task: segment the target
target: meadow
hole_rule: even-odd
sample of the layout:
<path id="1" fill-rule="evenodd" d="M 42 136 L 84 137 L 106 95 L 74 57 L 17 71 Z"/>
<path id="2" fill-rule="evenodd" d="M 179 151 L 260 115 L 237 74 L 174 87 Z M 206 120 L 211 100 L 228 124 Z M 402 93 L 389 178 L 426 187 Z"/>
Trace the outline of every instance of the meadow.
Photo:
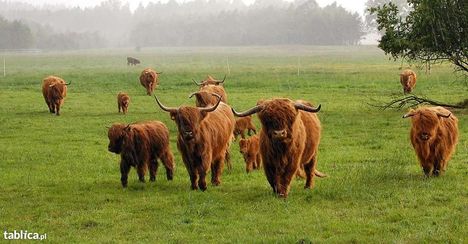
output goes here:
<path id="1" fill-rule="evenodd" d="M 399 81 L 400 63 L 389 60 L 379 48 L 366 46 L 334 47 L 281 47 L 169 48 L 142 49 L 139 53 L 132 50 L 106 50 L 30 53 L 5 53 L 6 75 L 0 79 L 0 230 L 47 233 L 47 241 L 57 243 L 89 242 L 94 243 L 128 242 L 149 243 L 349 243 L 422 243 L 442 242 L 465 243 L 468 226 L 468 110 L 452 110 L 459 119 L 460 136 L 459 143 L 445 174 L 440 177 L 425 179 L 409 140 L 410 120 L 400 118 L 407 110 L 381 110 L 369 105 L 403 96 Z M 156 107 L 154 98 L 148 96 L 138 80 L 139 74 L 144 67 L 152 67 L 163 73 L 155 93 L 166 106 L 193 105 L 195 101 L 187 96 L 197 88 L 190 79 L 202 80 L 208 73 L 220 79 L 227 73 L 225 85 L 230 105 L 239 111 L 253 107 L 259 99 L 282 97 L 307 100 L 323 106 L 318 114 L 322 124 L 322 138 L 319 148 L 318 169 L 330 176 L 317 180 L 314 190 L 303 190 L 304 181 L 299 179 L 293 181 L 287 200 L 274 197 L 262 170 L 247 174 L 237 143 L 231 146 L 233 169 L 224 171 L 221 186 L 208 186 L 207 192 L 191 191 L 188 175 L 176 146 L 177 127 L 167 114 Z M 115 122 L 127 123 L 147 120 L 160 120 L 170 128 L 171 146 L 176 162 L 174 181 L 166 181 L 164 168 L 160 166 L 156 182 L 139 183 L 134 169 L 130 171 L 128 189 L 120 186 L 119 156 L 108 152 L 107 126 Z M 467 97 L 468 88 L 447 64 L 433 66 L 430 73 L 416 66 L 411 67 L 419 74 L 414 94 L 449 103 L 457 103 Z M 60 116 L 50 115 L 41 93 L 41 80 L 52 73 L 72 82 Z M 132 97 L 128 115 L 117 114 L 116 94 L 124 90 Z M 143 63 L 138 66 L 126 66 L 126 56 L 139 57 Z M 260 128 L 259 120 L 254 116 L 255 125 Z"/>

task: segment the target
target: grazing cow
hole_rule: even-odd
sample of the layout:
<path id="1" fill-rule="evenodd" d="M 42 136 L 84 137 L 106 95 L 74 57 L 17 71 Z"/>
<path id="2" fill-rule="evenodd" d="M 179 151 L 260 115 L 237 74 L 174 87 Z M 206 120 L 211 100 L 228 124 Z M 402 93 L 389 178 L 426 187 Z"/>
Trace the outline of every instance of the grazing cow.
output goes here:
<path id="1" fill-rule="evenodd" d="M 47 105 L 49 109 L 50 113 L 55 113 L 57 116 L 60 115 L 60 107 L 64 104 L 64 99 L 67 94 L 67 85 L 71 85 L 71 82 L 67 84 L 62 78 L 54 76 L 49 76 L 45 78 L 44 77 L 42 85 L 42 90 L 43 96 Z"/>
<path id="2" fill-rule="evenodd" d="M 437 176 L 446 170 L 449 160 L 455 149 L 458 139 L 458 119 L 449 111 L 442 107 L 421 107 L 417 109 L 412 109 L 402 117 L 405 118 L 411 117 L 412 122 L 412 126 L 410 134 L 411 142 L 415 150 L 421 166 L 426 177 L 429 177 L 432 170 L 432 175 Z"/>
<path id="3" fill-rule="evenodd" d="M 253 131 L 256 135 L 256 130 L 255 126 L 252 122 L 252 120 L 251 116 L 248 116 L 244 117 L 236 119 L 236 122 L 234 132 L 235 140 L 237 140 L 239 134 L 244 140 L 245 138 L 245 130 L 247 130 L 247 133 L 250 137 L 251 135 L 251 131 Z"/>
<path id="4" fill-rule="evenodd" d="M 400 75 L 400 83 L 402 84 L 404 93 L 405 94 L 411 93 L 414 88 L 416 84 L 416 73 L 413 71 L 409 69 L 405 69 Z"/>
<path id="5" fill-rule="evenodd" d="M 135 65 L 140 64 L 140 60 L 137 59 L 132 57 L 127 57 L 127 65 Z"/>
<path id="6" fill-rule="evenodd" d="M 142 71 L 139 79 L 141 84 L 147 91 L 147 95 L 151 96 L 154 90 L 158 84 L 159 83 L 158 79 L 158 75 L 162 73 L 163 72 L 157 72 L 150 68 L 147 68 Z"/>
<path id="7" fill-rule="evenodd" d="M 236 116 L 243 117 L 256 113 L 262 124 L 262 128 L 260 132 L 260 152 L 266 176 L 274 192 L 280 197 L 286 198 L 288 195 L 291 181 L 293 177 L 300 168 L 302 164 L 306 175 L 305 189 L 314 187 L 314 178 L 316 169 L 318 148 L 321 128 L 319 119 L 316 114 L 320 110 L 321 106 L 314 108 L 310 103 L 303 101 L 293 101 L 289 99 L 281 98 L 261 101 L 254 107 L 244 112 L 240 113 L 233 111 Z"/>
<path id="8" fill-rule="evenodd" d="M 170 113 L 170 117 L 174 120 L 178 128 L 178 132 L 177 145 L 190 177 L 191 183 L 191 188 L 194 190 L 200 189 L 203 191 L 207 189 L 205 178 L 207 173 L 211 169 L 211 181 L 213 185 L 219 185 L 221 182 L 220 178 L 223 168 L 226 155 L 232 136 L 235 120 L 230 107 L 221 101 L 221 96 L 214 94 L 218 97 L 217 103 L 208 107 L 194 107 L 182 106 L 178 108 L 172 108 L 166 107 L 155 97 L 157 103 L 162 110 Z"/>
<path id="9" fill-rule="evenodd" d="M 202 87 L 208 85 L 220 85 L 224 83 L 226 76 L 226 74 L 223 79 L 224 80 L 217 80 L 213 77 L 210 75 L 208 75 L 205 80 L 198 82 L 192 79 L 192 80 L 197 86 Z"/>
<path id="10" fill-rule="evenodd" d="M 260 169 L 261 167 L 261 159 L 259 149 L 259 137 L 258 135 L 254 135 L 248 139 L 241 139 L 239 142 L 240 153 L 243 155 L 245 163 L 246 163 L 246 172 L 248 173 L 252 171 L 254 169 Z"/>
<path id="11" fill-rule="evenodd" d="M 117 97 L 118 109 L 119 113 L 120 113 L 122 109 L 123 114 L 126 114 L 128 111 L 128 107 L 130 102 L 130 98 L 127 93 L 120 92 Z"/>
<path id="12" fill-rule="evenodd" d="M 150 174 L 150 181 L 155 181 L 158 167 L 158 159 L 161 160 L 166 170 L 166 176 L 168 180 L 173 180 L 174 162 L 174 158 L 169 146 L 169 130 L 162 122 L 156 121 L 150 121 L 126 125 L 118 123 L 113 124 L 108 131 L 109 144 L 107 149 L 111 152 L 121 155 L 120 169 L 121 173 L 121 183 L 123 187 L 127 187 L 128 174 L 132 166 L 136 168 L 140 183 L 145 181 L 144 177 L 148 167 Z"/>

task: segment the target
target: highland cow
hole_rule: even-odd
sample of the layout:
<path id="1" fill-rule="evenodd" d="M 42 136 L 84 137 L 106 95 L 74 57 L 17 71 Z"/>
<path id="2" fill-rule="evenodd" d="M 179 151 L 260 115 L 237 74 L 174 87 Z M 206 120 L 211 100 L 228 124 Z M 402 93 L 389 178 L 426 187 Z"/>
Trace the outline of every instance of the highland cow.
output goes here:
<path id="1" fill-rule="evenodd" d="M 211 181 L 214 186 L 218 185 L 222 182 L 220 178 L 223 170 L 226 154 L 231 140 L 235 122 L 234 117 L 229 106 L 222 102 L 220 95 L 212 94 L 218 97 L 217 103 L 208 107 L 196 107 L 182 106 L 178 108 L 172 108 L 166 107 L 155 97 L 157 103 L 162 110 L 170 113 L 171 119 L 175 121 L 178 131 L 177 145 L 190 177 L 191 185 L 191 189 L 195 190 L 200 189 L 203 191 L 207 189 L 205 177 L 211 168 Z"/>
<path id="2" fill-rule="evenodd" d="M 158 79 L 158 75 L 162 73 L 163 72 L 157 72 L 150 68 L 147 68 L 142 71 L 139 79 L 141 84 L 147 91 L 147 95 L 151 96 L 154 90 L 157 86 L 159 83 Z"/>
<path id="3" fill-rule="evenodd" d="M 107 149 L 111 152 L 121 155 L 120 169 L 121 173 L 121 183 L 123 187 L 127 187 L 128 180 L 128 174 L 132 166 L 136 168 L 138 176 L 140 182 L 145 182 L 145 176 L 147 168 L 149 168 L 150 176 L 150 181 L 155 181 L 159 164 L 157 159 L 161 160 L 166 170 L 166 174 L 167 180 L 173 180 L 174 164 L 174 158 L 169 146 L 169 130 L 162 122 L 156 121 L 144 122 L 126 125 L 117 123 L 112 125 L 108 131 L 109 144 Z"/>
<path id="4" fill-rule="evenodd" d="M 140 64 L 140 60 L 137 59 L 132 57 L 127 57 L 127 65 L 135 65 Z"/>
<path id="5" fill-rule="evenodd" d="M 265 173 L 268 181 L 274 192 L 277 196 L 286 198 L 289 192 L 291 180 L 303 164 L 306 177 L 305 188 L 313 188 L 314 184 L 314 177 L 316 173 L 318 147 L 320 139 L 320 133 L 321 129 L 320 122 L 316 114 L 320 110 L 321 106 L 314 108 L 310 103 L 303 101 L 292 101 L 289 99 L 278 98 L 259 102 L 256 106 L 244 112 L 240 113 L 233 111 L 236 116 L 243 117 L 256 113 L 262 125 L 259 141 L 260 145 L 260 152 Z"/>
<path id="6" fill-rule="evenodd" d="M 237 140 L 239 134 L 240 136 L 241 134 L 241 138 L 245 139 L 245 132 L 247 129 L 247 133 L 250 137 L 252 130 L 256 135 L 256 130 L 255 126 L 252 122 L 252 120 L 251 116 L 247 116 L 245 117 L 244 117 L 236 119 L 236 122 L 234 132 L 235 140 Z"/>
<path id="7" fill-rule="evenodd" d="M 458 119 L 449 111 L 442 107 L 421 107 L 417 109 L 412 109 L 402 117 L 405 118 L 411 117 L 412 125 L 410 135 L 410 139 L 424 173 L 428 178 L 432 171 L 432 175 L 437 176 L 446 171 L 447 166 L 452 154 L 455 150 L 456 145 L 458 141 Z"/>
<path id="8" fill-rule="evenodd" d="M 128 107 L 130 102 L 130 98 L 127 93 L 120 92 L 117 97 L 118 111 L 120 113 L 122 109 L 123 114 L 126 114 L 128 111 Z"/>
<path id="9" fill-rule="evenodd" d="M 411 93 L 414 88 L 416 84 L 416 73 L 413 71 L 409 69 L 405 69 L 400 75 L 400 82 L 403 87 L 403 91 L 405 95 L 406 94 Z"/>
<path id="10" fill-rule="evenodd" d="M 71 85 L 71 82 L 67 84 L 62 78 L 54 76 L 49 76 L 45 78 L 44 77 L 42 85 L 42 90 L 43 96 L 47 105 L 49 109 L 50 113 L 55 113 L 57 116 L 60 115 L 60 109 L 64 102 L 64 98 L 66 97 L 67 93 L 67 85 Z"/>
<path id="11" fill-rule="evenodd" d="M 248 139 L 241 139 L 239 142 L 240 153 L 243 155 L 245 163 L 246 163 L 246 172 L 248 173 L 252 171 L 254 169 L 260 169 L 261 167 L 261 159 L 259 149 L 259 137 L 258 135 L 254 135 Z"/>

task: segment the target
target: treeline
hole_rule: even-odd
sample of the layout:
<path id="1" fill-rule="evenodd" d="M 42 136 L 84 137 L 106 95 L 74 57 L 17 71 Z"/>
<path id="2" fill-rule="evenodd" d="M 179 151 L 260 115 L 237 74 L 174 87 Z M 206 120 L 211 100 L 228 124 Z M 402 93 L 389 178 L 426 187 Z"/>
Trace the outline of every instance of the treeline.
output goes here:
<path id="1" fill-rule="evenodd" d="M 13 24 L 22 26 L 17 31 L 27 33 L 23 46 L 38 48 L 67 49 L 110 47 L 185 46 L 255 45 L 273 45 L 294 44 L 317 45 L 353 45 L 358 43 L 363 34 L 361 16 L 349 12 L 335 4 L 322 8 L 313 0 L 297 0 L 293 2 L 285 2 L 281 0 L 258 0 L 248 7 L 240 0 L 196 0 L 179 5 L 175 0 L 171 0 L 166 3 L 151 3 L 146 6 L 141 5 L 132 13 L 128 4 L 123 4 L 118 0 L 109 0 L 93 8 L 64 8 L 56 7 L 39 8 L 24 4 L 19 4 L 8 1 L 0 1 L 0 15 L 8 19 L 7 25 Z M 4 37 L 2 28 L 0 39 L 9 37 Z"/>

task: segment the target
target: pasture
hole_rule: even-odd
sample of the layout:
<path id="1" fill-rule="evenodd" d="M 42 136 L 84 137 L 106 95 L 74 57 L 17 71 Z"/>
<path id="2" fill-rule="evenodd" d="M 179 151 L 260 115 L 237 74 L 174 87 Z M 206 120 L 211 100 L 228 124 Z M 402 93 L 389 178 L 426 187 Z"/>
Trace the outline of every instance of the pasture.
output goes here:
<path id="1" fill-rule="evenodd" d="M 459 119 L 460 141 L 446 173 L 440 177 L 425 179 L 409 140 L 410 121 L 400 118 L 407 110 L 380 110 L 367 104 L 377 101 L 388 101 L 403 94 L 399 80 L 400 62 L 393 62 L 375 47 L 305 47 L 165 48 L 137 51 L 129 50 L 81 51 L 61 53 L 5 54 L 7 77 L 0 76 L 0 229 L 9 231 L 20 230 L 47 234 L 47 240 L 56 243 L 70 242 L 213 243 L 379 242 L 390 243 L 447 242 L 464 243 L 468 228 L 468 110 L 453 110 Z M 227 73 L 225 85 L 230 105 L 239 111 L 253 107 L 258 99 L 276 97 L 308 100 L 323 107 L 318 114 L 322 124 L 322 135 L 318 158 L 318 169 L 330 177 L 317 180 L 314 190 L 303 190 L 304 181 L 299 179 L 293 181 L 289 197 L 285 200 L 274 197 L 262 170 L 246 174 L 244 162 L 236 141 L 231 147 L 233 171 L 224 170 L 220 187 L 209 186 L 207 192 L 191 191 L 189 178 L 176 146 L 177 128 L 167 113 L 160 110 L 139 83 L 138 76 L 144 67 L 152 67 L 162 72 L 156 94 L 166 106 L 192 105 L 196 102 L 187 96 L 197 89 L 190 79 L 202 80 L 209 73 L 220 79 Z M 127 190 L 120 186 L 119 156 L 108 152 L 107 126 L 115 122 L 127 123 L 145 120 L 160 120 L 170 128 L 171 150 L 175 155 L 176 168 L 173 182 L 166 181 L 164 168 L 160 165 L 156 183 L 139 183 L 135 170 L 131 169 Z M 449 103 L 455 103 L 467 98 L 468 87 L 457 79 L 449 65 L 436 65 L 429 74 L 413 66 L 418 75 L 418 82 L 413 93 Z M 50 115 L 40 90 L 42 78 L 53 74 L 72 82 L 60 116 Z M 131 98 L 128 115 L 117 114 L 116 95 L 121 91 L 127 92 Z M 143 64 L 135 66 L 126 66 L 126 56 L 139 57 Z M 260 128 L 259 120 L 254 116 L 255 125 Z"/>

